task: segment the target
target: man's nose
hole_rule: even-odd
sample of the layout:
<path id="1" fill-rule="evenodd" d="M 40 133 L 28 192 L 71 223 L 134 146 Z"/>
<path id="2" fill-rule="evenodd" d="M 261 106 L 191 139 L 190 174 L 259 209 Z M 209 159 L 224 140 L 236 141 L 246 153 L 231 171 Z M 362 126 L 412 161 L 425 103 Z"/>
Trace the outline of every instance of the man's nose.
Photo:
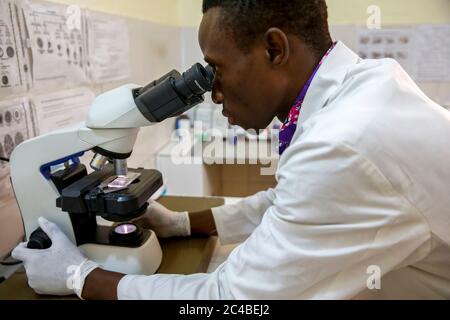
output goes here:
<path id="1" fill-rule="evenodd" d="M 223 104 L 224 97 L 223 94 L 220 89 L 216 81 L 214 81 L 213 86 L 211 97 L 213 102 L 216 104 Z"/>

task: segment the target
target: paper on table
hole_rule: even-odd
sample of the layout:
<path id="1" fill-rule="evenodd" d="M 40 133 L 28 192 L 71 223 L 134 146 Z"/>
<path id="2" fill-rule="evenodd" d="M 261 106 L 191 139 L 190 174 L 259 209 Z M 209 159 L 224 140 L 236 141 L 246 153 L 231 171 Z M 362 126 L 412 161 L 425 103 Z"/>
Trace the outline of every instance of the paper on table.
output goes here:
<path id="1" fill-rule="evenodd" d="M 26 59 L 26 54 L 21 35 L 22 27 L 20 24 L 20 12 L 19 8 L 15 2 L 8 0 L 0 0 L 0 93 L 3 95 L 14 94 L 25 91 L 28 87 L 29 83 L 29 65 Z"/>
<path id="2" fill-rule="evenodd" d="M 88 63 L 88 74 L 95 83 L 100 83 L 124 80 L 130 78 L 129 44 L 128 25 L 124 19 L 109 15 L 90 11 L 88 11 L 86 22 L 87 37 Z"/>
<path id="3" fill-rule="evenodd" d="M 87 88 L 77 88 L 49 94 L 40 95 L 33 97 L 32 102 L 36 114 L 37 122 L 37 131 L 39 135 L 45 134 L 58 129 L 72 125 L 85 120 L 87 115 L 88 109 L 95 98 L 94 92 Z"/>
<path id="4" fill-rule="evenodd" d="M 388 58 L 392 58 L 399 62 L 401 66 L 405 69 L 413 79 L 416 75 L 415 60 L 413 32 L 413 29 L 409 28 L 391 28 L 375 29 L 359 28 L 357 34 L 357 40 L 356 44 L 358 53 L 361 58 L 375 59 Z"/>
<path id="5" fill-rule="evenodd" d="M 85 65 L 85 40 L 82 28 L 83 24 L 71 26 L 67 23 L 70 12 L 68 6 L 45 3 L 45 4 L 33 1 L 24 3 L 24 14 L 29 35 L 29 41 L 32 53 L 33 77 L 33 84 L 35 88 L 42 89 L 60 88 L 63 86 L 70 86 L 83 84 L 88 82 Z M 80 21 L 84 18 L 80 15 Z"/>
<path id="6" fill-rule="evenodd" d="M 415 49 L 417 56 L 417 70 L 418 68 L 417 80 L 422 81 L 450 81 L 450 25 L 421 25 L 416 28 L 416 44 Z"/>
<path id="7" fill-rule="evenodd" d="M 0 156 L 6 158 L 10 158 L 12 151 L 17 145 L 26 140 L 35 136 L 35 129 L 33 116 L 31 112 L 29 100 L 26 98 L 17 98 L 19 99 L 8 100 L 0 102 Z M 5 187 L 10 184 L 8 180 L 9 172 L 9 166 L 7 162 L 0 161 L 0 198 L 4 197 L 4 193 L 8 193 Z"/>

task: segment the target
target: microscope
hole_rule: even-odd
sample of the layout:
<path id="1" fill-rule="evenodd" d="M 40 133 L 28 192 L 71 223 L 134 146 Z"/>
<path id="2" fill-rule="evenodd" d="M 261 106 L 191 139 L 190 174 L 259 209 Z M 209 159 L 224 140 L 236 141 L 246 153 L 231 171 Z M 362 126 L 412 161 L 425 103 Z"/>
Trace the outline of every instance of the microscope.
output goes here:
<path id="1" fill-rule="evenodd" d="M 29 248 L 44 249 L 51 246 L 51 240 L 38 226 L 38 218 L 42 216 L 57 224 L 86 257 L 98 263 L 107 270 L 131 274 L 154 274 L 162 261 L 162 252 L 154 232 L 142 229 L 131 221 L 145 214 L 149 199 L 162 185 L 162 175 L 157 170 L 128 168 L 127 161 L 132 152 L 140 127 L 149 126 L 178 115 L 204 101 L 203 95 L 212 89 L 214 73 L 210 66 L 204 67 L 198 63 L 182 74 L 174 70 L 144 87 L 132 84 L 125 85 L 98 96 L 90 107 L 86 122 L 31 139 L 17 146 L 11 156 L 10 168 L 12 185 L 21 213 Z M 90 165 L 93 170 L 89 175 L 87 168 L 79 160 L 87 151 L 93 151 L 94 155 Z M 113 223 L 99 225 L 97 216 Z"/>

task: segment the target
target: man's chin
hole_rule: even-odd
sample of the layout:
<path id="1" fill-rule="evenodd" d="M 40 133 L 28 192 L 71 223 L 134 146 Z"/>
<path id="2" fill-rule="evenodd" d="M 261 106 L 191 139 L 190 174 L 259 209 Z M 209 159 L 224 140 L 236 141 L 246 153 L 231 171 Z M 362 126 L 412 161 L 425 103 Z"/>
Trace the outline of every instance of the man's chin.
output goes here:
<path id="1" fill-rule="evenodd" d="M 228 119 L 229 124 L 233 126 L 237 126 L 242 128 L 247 131 L 249 130 L 253 130 L 257 132 L 258 132 L 267 128 L 267 126 L 263 126 L 254 124 L 249 124 L 244 122 L 238 121 L 240 120 L 232 117 L 227 117 Z"/>

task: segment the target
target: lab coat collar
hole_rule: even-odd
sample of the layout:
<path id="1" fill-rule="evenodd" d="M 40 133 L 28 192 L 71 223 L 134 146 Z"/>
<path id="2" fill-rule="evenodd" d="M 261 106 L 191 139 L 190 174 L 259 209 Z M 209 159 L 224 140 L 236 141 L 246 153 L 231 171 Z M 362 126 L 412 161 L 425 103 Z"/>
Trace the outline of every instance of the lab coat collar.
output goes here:
<path id="1" fill-rule="evenodd" d="M 357 63 L 360 58 L 342 42 L 338 41 L 333 49 L 320 67 L 314 78 L 306 95 L 303 103 L 299 120 L 300 124 L 302 124 L 308 120 L 312 115 L 327 105 L 330 97 L 340 88 L 345 79 L 349 69 Z"/>

